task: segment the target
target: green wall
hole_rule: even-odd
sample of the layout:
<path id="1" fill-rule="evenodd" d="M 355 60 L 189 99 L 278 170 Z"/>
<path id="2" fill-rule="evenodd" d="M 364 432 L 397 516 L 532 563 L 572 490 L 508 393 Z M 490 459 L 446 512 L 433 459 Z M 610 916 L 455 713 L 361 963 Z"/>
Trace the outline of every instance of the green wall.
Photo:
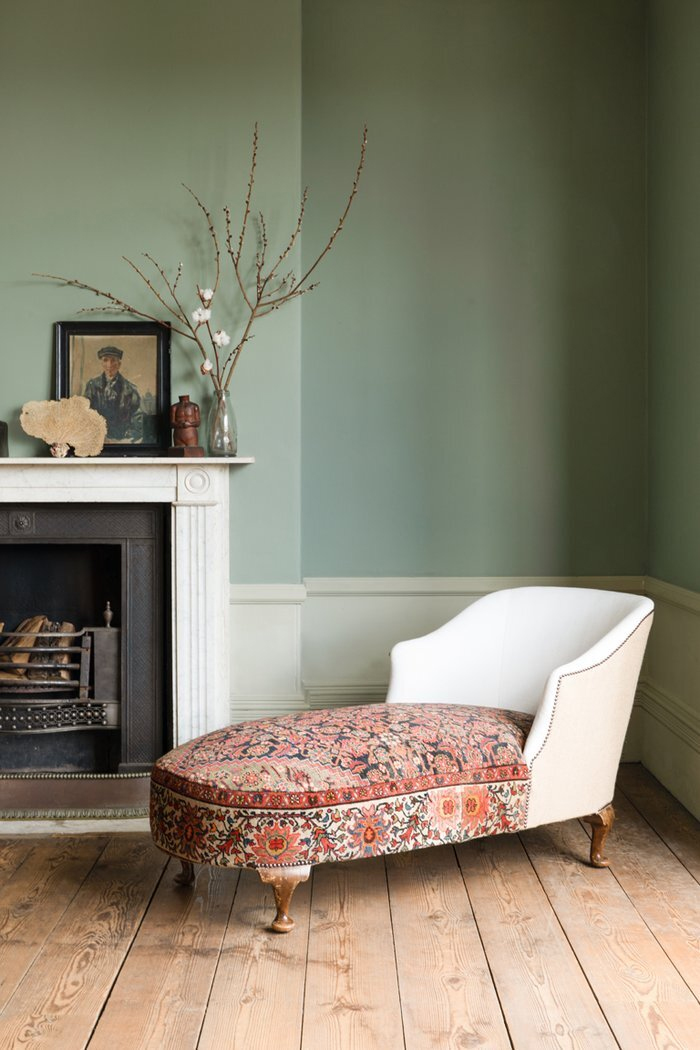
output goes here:
<path id="1" fill-rule="evenodd" d="M 189 183 L 218 216 L 225 202 L 238 209 L 244 198 L 254 121 L 260 121 L 259 198 L 272 234 L 285 238 L 296 216 L 300 194 L 301 40 L 300 4 L 292 0 L 168 2 L 92 0 L 26 0 L 20 5 L 5 5 L 0 20 L 0 124 L 3 139 L 2 190 L 0 197 L 0 304 L 4 371 L 0 394 L 0 418 L 10 421 L 11 455 L 45 454 L 45 446 L 25 436 L 18 425 L 19 408 L 25 400 L 53 397 L 52 322 L 77 317 L 77 311 L 96 302 L 90 295 L 31 280 L 33 270 L 79 277 L 150 308 L 152 301 L 120 259 L 147 250 L 171 269 L 183 260 L 195 309 L 195 282 L 210 283 L 214 274 L 203 265 L 207 231 L 181 183 Z M 299 514 L 300 312 L 297 304 L 261 322 L 234 378 L 233 398 L 239 424 L 241 454 L 255 454 L 257 465 L 236 470 L 231 485 L 233 514 L 232 577 L 244 581 L 296 581 L 299 577 Z M 172 396 L 187 392 L 203 403 L 211 384 L 200 375 L 190 343 L 173 342 Z"/>
<path id="2" fill-rule="evenodd" d="M 320 248 L 341 211 L 355 165 L 362 123 L 370 124 L 370 148 L 361 192 L 345 231 L 320 272 L 320 289 L 260 324 L 233 383 L 242 454 L 255 454 L 257 464 L 232 473 L 232 579 L 244 582 L 293 582 L 305 575 L 637 573 L 645 568 L 645 4 L 640 0 L 445 0 L 204 0 L 200 4 L 27 0 L 0 15 L 0 112 L 3 137 L 0 280 L 5 372 L 0 392 L 0 418 L 10 420 L 12 455 L 43 454 L 18 428 L 22 402 L 52 396 L 52 324 L 93 303 L 85 295 L 32 280 L 35 269 L 69 274 L 150 304 L 120 258 L 147 250 L 172 267 L 182 259 L 193 282 L 201 277 L 204 232 L 180 182 L 190 183 L 214 210 L 243 201 L 253 121 L 261 122 L 260 201 L 272 230 L 283 237 L 294 219 L 303 179 L 312 189 L 302 249 L 307 260 Z M 207 388 L 187 347 L 174 343 L 172 398 L 185 391 L 203 402 Z"/>
<path id="3" fill-rule="evenodd" d="M 650 571 L 653 576 L 696 591 L 700 590 L 700 409 L 700 294 L 697 281 L 700 270 L 700 213 L 697 206 L 700 181 L 700 127 L 698 123 L 698 100 L 700 96 L 700 5 L 694 0 L 652 0 L 649 9 L 649 193 L 650 378 L 649 433 L 650 462 Z"/>
<path id="4" fill-rule="evenodd" d="M 639 573 L 645 564 L 645 10 L 638 0 L 470 0 L 354 0 L 303 0 L 303 174 L 321 201 L 307 225 L 303 251 L 310 256 L 342 203 L 362 122 L 370 127 L 369 159 L 357 207 L 316 291 L 303 305 L 302 567 L 306 575 Z"/>

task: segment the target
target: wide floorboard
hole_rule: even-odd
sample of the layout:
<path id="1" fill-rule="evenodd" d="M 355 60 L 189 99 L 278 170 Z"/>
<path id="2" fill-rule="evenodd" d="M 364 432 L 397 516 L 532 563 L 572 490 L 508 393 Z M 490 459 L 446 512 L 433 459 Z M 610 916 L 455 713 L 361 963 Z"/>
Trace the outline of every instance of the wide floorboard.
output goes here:
<path id="1" fill-rule="evenodd" d="M 200 869 L 193 889 L 173 884 L 178 866 L 153 848 L 147 832 L 101 832 L 77 835 L 5 835 L 0 838 L 0 1047 L 4 1050 L 51 1047 L 60 1050 L 390 1050 L 551 1050 L 567 1048 L 695 1050 L 700 1047 L 700 825 L 639 765 L 622 766 L 615 801 L 618 818 L 607 845 L 612 867 L 599 871 L 586 865 L 589 827 L 577 821 L 466 844 L 318 868 L 296 892 L 292 908 L 297 925 L 292 935 L 275 935 L 265 928 L 273 913 L 270 890 L 252 872 Z"/>

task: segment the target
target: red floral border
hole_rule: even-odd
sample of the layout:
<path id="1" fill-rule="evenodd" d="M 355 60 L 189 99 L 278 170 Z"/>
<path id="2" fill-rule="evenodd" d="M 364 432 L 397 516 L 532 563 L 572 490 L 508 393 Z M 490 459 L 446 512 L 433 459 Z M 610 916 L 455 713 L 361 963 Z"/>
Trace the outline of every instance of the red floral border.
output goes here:
<path id="1" fill-rule="evenodd" d="M 188 861 L 227 867 L 286 867 L 382 855 L 522 830 L 526 824 L 528 781 L 504 781 L 496 783 L 441 788 L 372 801 L 290 812 L 227 808 L 188 799 L 154 783 L 151 789 L 151 827 L 154 843 L 168 854 Z"/>
<path id="2" fill-rule="evenodd" d="M 151 778 L 154 783 L 194 800 L 236 808 L 278 810 L 303 810 L 356 802 L 365 802 L 443 787 L 497 783 L 508 781 L 528 781 L 529 769 L 524 763 L 511 765 L 482 767 L 451 773 L 439 773 L 406 779 L 383 782 L 323 791 L 302 792 L 244 791 L 219 788 L 211 784 L 197 782 L 155 765 Z"/>

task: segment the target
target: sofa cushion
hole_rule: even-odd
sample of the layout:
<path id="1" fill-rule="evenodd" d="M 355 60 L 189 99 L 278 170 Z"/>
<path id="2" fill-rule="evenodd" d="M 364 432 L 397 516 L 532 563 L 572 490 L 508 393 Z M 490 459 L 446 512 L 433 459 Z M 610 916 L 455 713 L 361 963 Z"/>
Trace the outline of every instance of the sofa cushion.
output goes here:
<path id="1" fill-rule="evenodd" d="M 151 824 L 155 842 L 168 853 L 198 863 L 259 867 L 306 864 L 394 852 L 524 828 L 529 774 L 521 753 L 532 718 L 525 713 L 458 705 L 393 703 L 333 709 L 241 723 L 200 737 L 171 751 L 157 762 L 152 773 Z"/>

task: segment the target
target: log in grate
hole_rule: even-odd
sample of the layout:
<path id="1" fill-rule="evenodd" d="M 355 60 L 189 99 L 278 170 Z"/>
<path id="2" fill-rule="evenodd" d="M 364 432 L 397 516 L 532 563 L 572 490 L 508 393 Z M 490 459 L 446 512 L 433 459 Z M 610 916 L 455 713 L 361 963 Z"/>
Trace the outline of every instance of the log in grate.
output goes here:
<path id="1" fill-rule="evenodd" d="M 59 730 L 92 729 L 99 728 L 112 729 L 120 727 L 119 676 L 120 648 L 120 630 L 115 628 L 85 628 L 78 631 L 44 629 L 37 631 L 19 630 L 8 632 L 0 630 L 0 733 L 53 732 Z"/>

